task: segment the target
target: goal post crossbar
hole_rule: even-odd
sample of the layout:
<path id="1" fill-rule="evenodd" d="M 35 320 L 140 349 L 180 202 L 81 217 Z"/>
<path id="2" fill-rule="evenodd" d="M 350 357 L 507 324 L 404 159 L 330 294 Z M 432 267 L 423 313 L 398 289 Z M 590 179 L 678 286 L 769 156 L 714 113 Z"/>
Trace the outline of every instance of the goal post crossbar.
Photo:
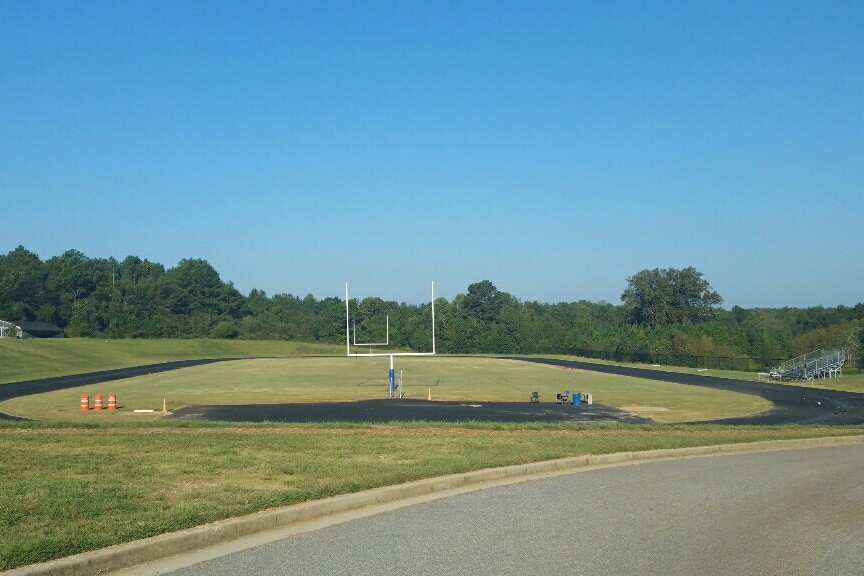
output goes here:
<path id="1" fill-rule="evenodd" d="M 350 357 L 382 357 L 405 356 L 431 356 L 436 355 L 435 352 L 385 352 L 383 353 L 348 353 L 347 356 Z"/>
<path id="2" fill-rule="evenodd" d="M 432 282 L 431 293 L 431 318 L 432 352 L 390 352 L 372 353 L 371 350 L 367 353 L 351 353 L 351 345 L 359 347 L 363 346 L 367 347 L 389 345 L 389 314 L 387 317 L 387 342 L 383 343 L 356 343 L 356 324 L 355 326 L 353 342 L 351 336 L 351 328 L 350 317 L 348 284 L 347 281 L 345 285 L 346 321 L 346 356 L 351 357 L 421 356 L 429 356 L 436 355 L 435 324 L 435 313 L 434 282 Z"/>

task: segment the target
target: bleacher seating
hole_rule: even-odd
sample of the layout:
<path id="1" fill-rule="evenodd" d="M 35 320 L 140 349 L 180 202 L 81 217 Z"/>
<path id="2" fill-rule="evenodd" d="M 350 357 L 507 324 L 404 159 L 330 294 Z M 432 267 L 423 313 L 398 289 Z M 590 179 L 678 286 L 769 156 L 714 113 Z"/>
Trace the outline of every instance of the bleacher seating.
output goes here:
<path id="1" fill-rule="evenodd" d="M 831 349 L 825 350 L 821 349 L 790 360 L 773 369 L 769 373 L 772 378 L 780 380 L 811 380 L 815 378 L 827 378 L 842 377 L 842 367 L 845 362 L 845 351 L 841 349 Z"/>

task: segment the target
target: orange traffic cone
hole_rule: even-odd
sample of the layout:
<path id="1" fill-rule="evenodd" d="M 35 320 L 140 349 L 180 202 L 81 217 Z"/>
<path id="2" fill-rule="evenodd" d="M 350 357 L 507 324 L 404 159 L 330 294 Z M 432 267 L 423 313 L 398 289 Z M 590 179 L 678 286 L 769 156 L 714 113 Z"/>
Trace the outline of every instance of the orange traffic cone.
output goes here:
<path id="1" fill-rule="evenodd" d="M 164 397 L 163 400 L 162 414 L 168 414 L 167 403 L 166 399 Z"/>
<path id="2" fill-rule="evenodd" d="M 428 388 L 427 402 L 428 401 L 432 401 L 431 388 Z"/>

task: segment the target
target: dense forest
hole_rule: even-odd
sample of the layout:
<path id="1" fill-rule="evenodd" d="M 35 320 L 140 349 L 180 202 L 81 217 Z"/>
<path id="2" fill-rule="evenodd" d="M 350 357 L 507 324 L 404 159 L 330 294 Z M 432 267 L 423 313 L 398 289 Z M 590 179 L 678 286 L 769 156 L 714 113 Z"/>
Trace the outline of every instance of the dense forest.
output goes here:
<path id="1" fill-rule="evenodd" d="M 833 308 L 722 309 L 722 300 L 697 270 L 643 270 L 622 281 L 622 305 L 581 301 L 555 304 L 522 301 L 485 280 L 474 283 L 451 301 L 439 297 L 435 302 L 437 350 L 446 353 L 576 354 L 593 357 L 658 363 L 757 370 L 818 348 L 843 347 L 852 363 L 859 359 L 864 342 L 864 303 Z M 59 325 L 69 337 L 276 339 L 341 343 L 345 338 L 345 300 L 281 294 L 269 296 L 257 288 L 245 296 L 203 259 L 185 259 L 172 268 L 130 255 L 122 261 L 88 257 L 75 249 L 44 261 L 21 246 L 0 257 L 0 319 L 41 321 Z M 405 304 L 372 297 L 351 301 L 350 307 L 359 342 L 383 337 L 388 314 L 391 346 L 422 351 L 430 349 L 431 306 Z"/>

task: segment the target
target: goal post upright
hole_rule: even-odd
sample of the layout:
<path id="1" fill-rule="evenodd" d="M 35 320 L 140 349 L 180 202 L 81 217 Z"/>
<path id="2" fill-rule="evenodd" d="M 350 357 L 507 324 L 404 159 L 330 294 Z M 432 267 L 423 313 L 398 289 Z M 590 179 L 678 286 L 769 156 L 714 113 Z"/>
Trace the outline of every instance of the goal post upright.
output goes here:
<path id="1" fill-rule="evenodd" d="M 435 308 L 434 285 L 434 281 L 432 281 L 431 286 L 431 300 L 432 336 L 432 353 L 434 356 L 436 351 L 435 328 Z"/>
<path id="2" fill-rule="evenodd" d="M 351 355 L 350 346 L 350 330 L 349 323 L 350 325 L 349 308 L 348 287 L 348 283 L 346 282 L 345 287 L 346 300 L 345 298 L 346 307 L 346 355 L 349 356 Z"/>

